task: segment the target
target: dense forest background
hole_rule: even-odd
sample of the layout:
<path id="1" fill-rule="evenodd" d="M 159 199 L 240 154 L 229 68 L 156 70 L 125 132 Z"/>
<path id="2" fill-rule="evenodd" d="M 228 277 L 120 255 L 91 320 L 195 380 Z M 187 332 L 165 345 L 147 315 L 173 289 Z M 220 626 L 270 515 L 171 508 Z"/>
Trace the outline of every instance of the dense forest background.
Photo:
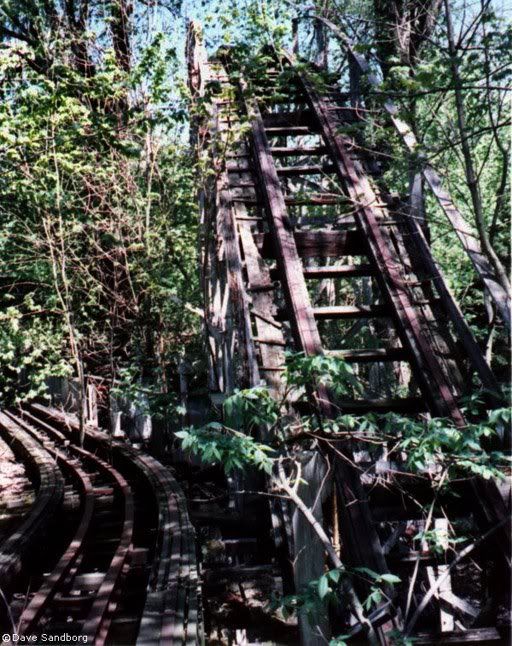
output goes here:
<path id="1" fill-rule="evenodd" d="M 391 162 L 386 180 L 401 195 L 410 193 L 418 165 L 427 157 L 438 169 L 463 215 L 475 231 L 500 283 L 508 289 L 510 208 L 510 93 L 512 34 L 503 3 L 484 0 L 319 0 L 314 2 L 218 0 L 201 2 L 118 0 L 0 0 L 0 162 L 0 394 L 2 405 L 43 393 L 49 375 L 73 375 L 83 386 L 85 374 L 97 376 L 108 386 L 143 394 L 153 412 L 171 414 L 178 406 L 179 374 L 186 371 L 194 389 L 203 386 L 205 370 L 201 334 L 201 296 L 197 267 L 198 188 L 208 172 L 195 159 L 189 139 L 189 107 L 184 48 L 187 17 L 203 21 L 207 46 L 212 51 L 224 43 L 252 53 L 265 44 L 290 47 L 295 39 L 301 55 L 337 71 L 343 84 L 348 78 L 339 32 L 346 34 L 367 57 L 382 83 L 373 100 L 393 99 L 421 143 L 414 156 L 407 155 L 385 118 L 372 118 L 364 124 L 366 140 L 381 149 Z M 505 382 L 508 352 L 506 334 L 467 257 L 439 207 L 428 196 L 425 211 L 432 248 L 483 349 Z"/>

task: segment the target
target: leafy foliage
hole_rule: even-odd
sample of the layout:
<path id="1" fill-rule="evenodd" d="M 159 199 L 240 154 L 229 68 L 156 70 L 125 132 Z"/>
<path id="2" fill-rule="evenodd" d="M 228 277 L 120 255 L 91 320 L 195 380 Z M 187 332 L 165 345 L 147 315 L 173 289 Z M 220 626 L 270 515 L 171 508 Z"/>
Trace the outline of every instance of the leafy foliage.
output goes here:
<path id="1" fill-rule="evenodd" d="M 182 449 L 198 455 L 205 463 L 220 464 L 227 474 L 236 469 L 245 469 L 249 467 L 254 467 L 270 474 L 272 470 L 273 461 L 268 454 L 273 451 L 272 447 L 258 443 L 251 437 L 241 432 L 236 431 L 216 422 L 212 422 L 199 429 L 190 428 L 176 432 L 175 436 L 180 439 Z"/>
<path id="2" fill-rule="evenodd" d="M 325 387 L 331 390 L 337 396 L 348 394 L 352 395 L 360 389 L 351 366 L 341 359 L 324 355 L 307 356 L 302 353 L 287 353 L 286 360 L 286 379 L 288 384 L 294 388 L 317 387 Z"/>
<path id="3" fill-rule="evenodd" d="M 198 317 L 187 304 L 197 302 L 199 293 L 196 265 L 196 168 L 181 135 L 186 106 L 179 94 L 177 54 L 163 34 L 153 34 L 146 46 L 136 47 L 136 31 L 128 66 L 115 30 L 117 17 L 94 15 L 99 24 L 106 18 L 113 33 L 97 41 L 93 30 L 73 36 L 64 29 L 67 3 L 54 18 L 63 21 L 59 28 L 48 16 L 49 4 L 35 0 L 21 5 L 13 0 L 12 11 L 19 12 L 20 23 L 14 31 L 26 28 L 30 34 L 18 48 L 14 38 L 0 52 L 0 73 L 3 77 L 4 99 L 0 108 L 0 157 L 3 169 L 0 185 L 0 279 L 3 287 L 1 299 L 11 323 L 2 330 L 6 368 L 0 376 L 3 404 L 20 395 L 34 396 L 34 387 L 20 388 L 20 382 L 8 367 L 15 347 L 27 349 L 22 361 L 15 358 L 15 369 L 23 368 L 23 379 L 43 390 L 46 375 L 76 373 L 77 368 L 113 381 L 124 367 L 136 376 L 133 385 L 157 384 L 162 396 L 172 389 L 172 370 L 180 361 L 185 348 L 198 348 Z M 29 350 L 40 343 L 41 353 Z M 48 33 L 53 40 L 51 48 L 46 41 Z M 118 388 L 126 386 L 126 374 Z"/>
<path id="4" fill-rule="evenodd" d="M 377 605 L 385 598 L 384 586 L 393 586 L 401 582 L 401 578 L 389 573 L 379 574 L 366 567 L 359 567 L 351 569 L 338 568 L 327 571 L 319 578 L 309 582 L 299 594 L 288 595 L 273 601 L 273 608 L 280 608 L 285 619 L 296 613 L 303 613 L 311 620 L 320 613 L 326 613 L 330 604 L 339 604 L 339 595 L 343 581 L 348 578 L 355 579 L 359 578 L 370 584 L 369 593 L 363 604 L 364 609 L 368 610 Z M 349 636 L 347 635 L 336 638 L 342 641 Z"/>

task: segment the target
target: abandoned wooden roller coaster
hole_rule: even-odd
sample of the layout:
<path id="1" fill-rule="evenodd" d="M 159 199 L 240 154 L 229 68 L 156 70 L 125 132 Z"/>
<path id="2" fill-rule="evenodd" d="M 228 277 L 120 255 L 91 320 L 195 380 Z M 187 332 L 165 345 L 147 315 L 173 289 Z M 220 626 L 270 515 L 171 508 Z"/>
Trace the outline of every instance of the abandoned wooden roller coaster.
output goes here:
<path id="1" fill-rule="evenodd" d="M 487 471 L 477 459 L 482 454 L 504 457 L 511 444 L 504 414 L 487 433 L 484 422 L 505 406 L 500 387 L 432 255 L 428 228 L 415 195 L 404 198 L 386 187 L 386 154 L 365 142 L 365 113 L 384 112 L 410 152 L 416 142 L 390 103 L 376 105 L 363 92 L 367 63 L 347 41 L 350 75 L 347 93 L 331 74 L 289 53 L 268 48 L 252 56 L 226 47 L 209 59 L 203 44 L 200 26 L 191 22 L 186 38 L 191 106 L 191 139 L 203 182 L 199 191 L 204 330 L 209 363 L 209 390 L 215 406 L 251 393 L 273 411 L 275 423 L 256 421 L 229 429 L 226 418 L 212 424 L 268 457 L 264 469 L 228 469 L 220 457 L 201 465 L 172 440 L 161 451 L 162 463 L 143 449 L 100 429 L 93 415 L 85 425 L 71 410 L 35 401 L 0 411 L 0 453 L 18 469 L 10 507 L 0 512 L 0 623 L 3 643 L 88 643 L 97 645 L 294 644 L 510 644 L 510 491 L 506 468 Z M 510 326 L 510 300 L 430 163 L 424 162 L 421 172 L 505 325 Z M 337 371 L 338 380 L 320 379 L 316 364 Z M 433 460 L 442 435 L 445 464 Z M 201 421 L 222 411 L 222 405 L 206 412 Z M 181 429 L 181 438 L 201 429 Z M 301 381 L 299 372 L 310 370 L 309 379 Z"/>
<path id="2" fill-rule="evenodd" d="M 226 48 L 208 60 L 199 25 L 191 24 L 188 35 L 189 86 L 197 109 L 192 135 L 200 157 L 213 171 L 202 195 L 202 265 L 211 388 L 221 396 L 264 384 L 278 401 L 284 399 L 286 351 L 312 356 L 340 357 L 353 367 L 353 375 L 365 386 L 358 397 L 340 399 L 322 385 L 309 395 L 309 408 L 326 420 L 346 415 L 395 414 L 414 420 L 442 418 L 463 432 L 470 420 L 463 401 L 475 384 L 488 395 L 485 407 L 497 406 L 499 388 L 430 251 L 427 233 L 409 203 L 386 190 L 382 157 L 360 140 L 364 98 L 358 88 L 344 94 L 328 75 L 286 53 L 266 51 L 259 66 L 252 66 Z M 405 468 L 407 456 L 381 446 L 376 457 L 360 439 L 364 432 L 351 440 L 317 436 L 305 444 L 288 438 L 288 454 L 303 476 L 294 487 L 334 548 L 326 549 L 310 519 L 301 510 L 269 492 L 272 529 L 284 592 L 299 592 L 334 567 L 367 575 L 352 577 L 351 591 L 339 586 L 340 603 L 321 616 L 300 618 L 301 640 L 308 644 L 326 644 L 332 635 L 343 634 L 349 643 L 501 643 L 509 642 L 507 610 L 509 599 L 510 553 L 507 494 L 493 480 L 475 476 L 462 482 L 453 497 L 434 490 L 428 472 L 411 477 Z M 375 580 L 391 582 L 362 618 L 352 597 L 368 598 Z M 462 528 L 472 537 L 459 551 L 452 548 L 453 527 Z M 285 414 L 300 418 L 305 404 L 289 402 Z M 435 196 L 453 204 L 435 181 Z M 285 458 L 281 468 L 294 480 Z M 435 548 L 426 536 L 438 536 Z"/>

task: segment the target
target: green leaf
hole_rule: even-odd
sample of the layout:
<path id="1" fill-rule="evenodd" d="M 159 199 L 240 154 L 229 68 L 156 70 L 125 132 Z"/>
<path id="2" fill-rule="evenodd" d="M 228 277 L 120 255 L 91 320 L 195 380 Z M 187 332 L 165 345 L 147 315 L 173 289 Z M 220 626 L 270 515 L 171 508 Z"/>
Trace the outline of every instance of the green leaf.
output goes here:
<path id="1" fill-rule="evenodd" d="M 330 591 L 329 583 L 328 579 L 326 575 L 324 575 L 318 579 L 318 595 L 322 601 L 325 597 Z"/>
<path id="2" fill-rule="evenodd" d="M 398 576 L 388 573 L 380 575 L 380 580 L 393 585 L 401 582 L 401 580 Z"/>

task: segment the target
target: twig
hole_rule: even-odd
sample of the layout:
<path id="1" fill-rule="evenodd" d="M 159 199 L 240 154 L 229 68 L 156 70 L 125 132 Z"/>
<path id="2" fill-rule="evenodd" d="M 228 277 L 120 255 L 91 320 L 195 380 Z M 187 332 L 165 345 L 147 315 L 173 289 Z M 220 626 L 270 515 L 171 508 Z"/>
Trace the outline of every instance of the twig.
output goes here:
<path id="1" fill-rule="evenodd" d="M 293 485 L 291 485 L 290 479 L 286 476 L 281 457 L 278 462 L 278 478 L 274 478 L 275 482 L 288 496 L 305 517 L 321 541 L 334 567 L 344 572 L 345 568 L 325 531 L 312 512 L 303 501 L 297 493 L 298 484 L 300 483 L 300 464 L 297 464 L 297 476 Z M 365 615 L 362 605 L 358 598 L 350 581 L 346 579 L 342 579 L 342 583 L 343 591 L 347 594 L 352 611 L 354 615 L 361 624 L 367 627 L 369 640 L 376 643 L 377 639 L 372 625 Z"/>

